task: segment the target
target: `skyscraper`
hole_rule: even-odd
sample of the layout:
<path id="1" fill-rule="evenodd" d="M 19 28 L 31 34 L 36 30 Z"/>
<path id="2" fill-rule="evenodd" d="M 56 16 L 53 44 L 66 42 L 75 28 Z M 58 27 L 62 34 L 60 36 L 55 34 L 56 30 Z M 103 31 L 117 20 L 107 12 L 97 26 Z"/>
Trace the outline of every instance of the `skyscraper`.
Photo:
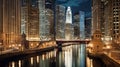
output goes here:
<path id="1" fill-rule="evenodd" d="M 92 28 L 91 23 L 91 18 L 85 18 L 85 32 L 86 38 L 91 38 L 91 26 Z"/>
<path id="2" fill-rule="evenodd" d="M 112 34 L 113 41 L 114 39 L 115 41 L 118 40 L 120 33 L 120 0 L 111 0 L 110 3 L 109 7 L 111 5 L 113 6 L 109 9 L 111 9 L 111 15 L 110 13 L 111 17 L 110 16 L 111 21 L 109 21 L 113 23 L 111 23 L 112 25 L 111 24 L 112 28 L 111 30 L 113 31 L 111 32 Z"/>
<path id="3" fill-rule="evenodd" d="M 64 6 L 60 5 L 57 5 L 56 8 L 56 14 L 55 18 L 56 22 L 55 20 L 56 24 L 56 39 L 64 39 L 65 37 L 65 11 L 66 11 Z"/>
<path id="4" fill-rule="evenodd" d="M 82 11 L 80 11 L 80 39 L 83 40 L 85 39 L 85 13 Z"/>
<path id="5" fill-rule="evenodd" d="M 73 39 L 74 35 L 74 33 L 72 21 L 72 14 L 71 9 L 72 8 L 68 7 L 66 13 L 66 18 L 65 31 L 65 39 L 68 40 Z"/>
<path id="6" fill-rule="evenodd" d="M 46 7 L 46 20 L 47 20 L 49 24 L 48 23 L 49 31 L 49 38 L 52 39 L 54 38 L 54 24 L 53 26 L 54 20 L 54 14 L 52 9 L 47 9 Z"/>
<path id="7" fill-rule="evenodd" d="M 21 9 L 21 35 L 24 31 L 25 34 L 27 34 L 27 30 L 28 18 L 28 7 L 26 6 L 22 6 Z M 27 36 L 28 38 L 28 35 Z"/>
<path id="8" fill-rule="evenodd" d="M 103 22 L 103 12 L 105 12 L 103 11 L 103 6 L 102 6 L 103 2 L 101 2 L 101 0 L 94 0 L 92 1 L 93 3 L 92 3 L 92 35 L 95 32 L 95 30 L 99 30 L 102 31 L 103 34 L 105 33 L 103 32 L 104 31 L 104 28 L 101 28 L 101 25 L 102 25 L 102 27 L 104 27 L 104 24 L 103 24 L 104 22 Z M 101 30 L 102 29 L 102 30 Z"/>
<path id="9" fill-rule="evenodd" d="M 20 20 L 20 4 L 21 6 L 20 2 L 21 4 L 20 0 L 11 0 L 13 1 L 9 0 L 3 0 L 3 42 L 6 47 L 8 47 L 9 44 L 9 47 L 14 46 L 17 44 L 20 44 L 20 25 L 21 27 Z"/>
<path id="10" fill-rule="evenodd" d="M 120 1 L 118 0 L 93 0 L 93 4 L 92 11 L 93 15 L 92 13 L 93 19 L 92 18 L 93 26 L 93 30 L 96 29 L 95 26 L 96 25 L 98 26 L 98 30 L 99 28 L 103 35 L 102 37 L 104 37 L 106 41 L 113 39 L 116 43 L 119 37 L 120 32 L 119 28 L 120 30 L 120 18 L 119 20 L 120 16 L 119 18 L 120 7 L 120 3 L 119 5 Z M 97 22 L 99 24 L 96 24 Z M 99 21 L 96 21 L 97 20 Z"/>
<path id="11" fill-rule="evenodd" d="M 26 38 L 29 42 L 29 47 L 32 48 L 38 45 L 40 40 L 39 33 L 39 11 L 38 4 L 38 0 L 34 0 L 34 3 L 33 0 L 22 0 L 21 13 L 21 33 L 25 32 L 24 33 L 26 34 Z"/>
<path id="12" fill-rule="evenodd" d="M 2 44 L 2 40 L 3 40 L 2 36 L 3 32 L 3 0 L 0 0 L 0 46 Z"/>
<path id="13" fill-rule="evenodd" d="M 74 28 L 74 37 L 75 39 L 79 39 L 80 37 L 80 22 L 79 18 L 80 20 L 79 16 L 80 17 L 79 13 L 77 14 L 75 14 L 74 19 L 74 24 L 73 22 Z"/>
<path id="14" fill-rule="evenodd" d="M 40 34 L 39 32 L 41 42 L 43 40 L 48 40 L 49 36 L 49 25 L 48 27 L 49 23 L 46 19 L 46 15 L 45 12 L 46 14 L 45 9 L 45 0 L 38 0 L 39 12 L 39 30 Z"/>
<path id="15" fill-rule="evenodd" d="M 55 11 L 54 13 L 55 9 L 55 5 L 53 4 L 55 4 L 55 0 L 45 0 L 45 4 L 46 14 L 46 20 L 47 18 L 49 25 L 48 23 L 49 27 L 49 38 L 53 40 L 54 40 L 55 36 L 55 28 L 54 30 L 55 26 L 55 20 L 54 22 L 55 18 L 54 15 L 55 17 Z"/>
<path id="16" fill-rule="evenodd" d="M 39 12 L 38 5 L 37 7 L 34 3 L 33 5 L 31 1 L 30 4 L 28 7 L 28 24 L 27 22 L 28 30 L 27 29 L 28 33 L 27 31 L 28 37 L 26 38 L 30 41 L 39 41 L 40 40 L 39 35 Z"/>

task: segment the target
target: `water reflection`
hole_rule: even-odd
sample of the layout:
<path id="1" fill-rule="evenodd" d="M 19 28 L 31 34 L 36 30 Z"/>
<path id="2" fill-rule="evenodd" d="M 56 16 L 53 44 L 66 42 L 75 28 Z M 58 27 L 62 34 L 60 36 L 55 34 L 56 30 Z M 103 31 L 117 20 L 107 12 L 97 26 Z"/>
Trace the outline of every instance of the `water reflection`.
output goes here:
<path id="1" fill-rule="evenodd" d="M 93 67 L 93 60 L 87 57 L 87 67 Z"/>
<path id="2" fill-rule="evenodd" d="M 15 67 L 15 62 L 12 62 L 12 67 Z"/>
<path id="3" fill-rule="evenodd" d="M 18 65 L 19 63 L 19 67 L 21 67 L 21 60 L 19 60 Z"/>
<path id="4" fill-rule="evenodd" d="M 85 52 L 85 46 L 82 46 L 82 44 L 80 45 L 73 45 L 65 47 L 62 48 L 62 51 L 59 51 L 56 49 L 52 51 L 47 52 L 39 55 L 40 54 L 31 57 L 27 57 L 23 59 L 15 60 L 17 61 L 12 61 L 8 62 L 8 65 L 7 62 L 4 66 L 3 64 L 2 67 L 9 67 L 7 66 L 12 67 L 85 67 L 85 55 L 86 57 Z"/>
<path id="5" fill-rule="evenodd" d="M 69 49 L 65 51 L 65 67 L 72 67 L 72 48 L 70 47 Z"/>

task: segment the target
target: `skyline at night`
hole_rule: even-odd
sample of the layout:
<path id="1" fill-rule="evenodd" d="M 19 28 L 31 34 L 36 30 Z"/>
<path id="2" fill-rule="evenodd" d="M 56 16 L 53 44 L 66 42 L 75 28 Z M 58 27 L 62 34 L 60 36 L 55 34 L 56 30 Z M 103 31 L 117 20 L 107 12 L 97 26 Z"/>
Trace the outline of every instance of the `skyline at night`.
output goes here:
<path id="1" fill-rule="evenodd" d="M 0 0 L 0 67 L 120 67 L 120 0 Z"/>

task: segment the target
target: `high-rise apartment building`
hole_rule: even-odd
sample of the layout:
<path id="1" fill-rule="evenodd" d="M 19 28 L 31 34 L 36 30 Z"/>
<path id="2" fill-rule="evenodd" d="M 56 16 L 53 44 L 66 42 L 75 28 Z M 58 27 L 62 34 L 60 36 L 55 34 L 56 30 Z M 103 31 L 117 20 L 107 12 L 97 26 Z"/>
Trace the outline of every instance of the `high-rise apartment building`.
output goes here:
<path id="1" fill-rule="evenodd" d="M 20 4 L 21 6 L 20 2 L 21 4 L 20 0 L 11 0 L 13 1 L 9 0 L 3 0 L 3 44 L 7 47 L 15 46 L 16 44 L 20 44 L 20 25 L 21 27 L 20 20 L 21 22 L 20 17 L 20 13 L 21 15 L 20 10 Z"/>
<path id="2" fill-rule="evenodd" d="M 64 39 L 65 37 L 65 18 L 66 16 L 65 11 L 66 11 L 64 6 L 60 5 L 56 5 L 56 17 L 55 15 L 56 23 L 56 39 Z"/>

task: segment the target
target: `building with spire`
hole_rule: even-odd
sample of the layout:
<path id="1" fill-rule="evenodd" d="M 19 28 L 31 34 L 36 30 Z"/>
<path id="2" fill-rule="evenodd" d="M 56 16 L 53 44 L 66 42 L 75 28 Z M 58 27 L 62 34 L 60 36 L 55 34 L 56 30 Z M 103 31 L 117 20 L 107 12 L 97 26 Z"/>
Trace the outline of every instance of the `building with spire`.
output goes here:
<path id="1" fill-rule="evenodd" d="M 65 29 L 65 39 L 68 40 L 73 39 L 74 35 L 74 31 L 72 21 L 72 15 L 71 8 L 69 7 L 67 7 L 66 16 Z"/>

